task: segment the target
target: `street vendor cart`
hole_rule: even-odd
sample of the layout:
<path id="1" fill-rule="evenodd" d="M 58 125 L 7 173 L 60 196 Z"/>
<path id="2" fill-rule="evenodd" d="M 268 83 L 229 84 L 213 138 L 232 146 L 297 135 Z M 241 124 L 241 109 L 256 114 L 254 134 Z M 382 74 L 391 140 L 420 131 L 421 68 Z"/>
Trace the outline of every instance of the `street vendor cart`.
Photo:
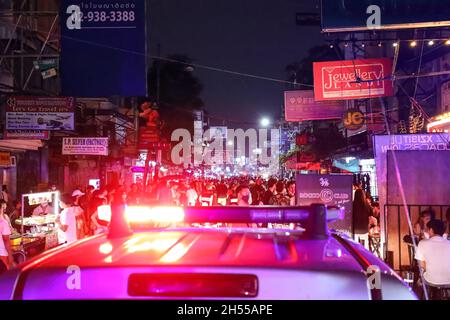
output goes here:
<path id="1" fill-rule="evenodd" d="M 11 236 L 11 246 L 14 258 L 16 263 L 20 263 L 45 251 L 58 246 L 58 241 L 56 225 L 56 221 L 58 216 L 59 198 L 59 192 L 46 192 L 42 193 L 26 194 L 22 195 L 22 205 L 21 218 L 16 220 L 15 224 L 20 226 L 20 231 L 15 233 Z M 25 213 L 26 208 L 30 209 L 34 206 L 44 203 L 53 203 L 53 208 L 52 212 L 43 216 L 36 216 L 26 217 Z"/>

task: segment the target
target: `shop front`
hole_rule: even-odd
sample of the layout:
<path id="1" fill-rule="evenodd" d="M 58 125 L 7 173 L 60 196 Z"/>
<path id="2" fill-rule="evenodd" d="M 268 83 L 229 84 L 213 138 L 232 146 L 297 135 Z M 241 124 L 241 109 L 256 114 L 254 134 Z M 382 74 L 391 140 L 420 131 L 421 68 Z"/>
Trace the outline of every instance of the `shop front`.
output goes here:
<path id="1" fill-rule="evenodd" d="M 41 140 L 0 140 L 0 180 L 1 186 L 6 186 L 9 196 L 8 201 L 16 200 L 18 195 L 29 192 L 31 190 L 36 189 L 38 184 L 42 182 L 48 182 L 48 176 L 47 172 L 48 164 L 42 150 L 43 144 Z"/>

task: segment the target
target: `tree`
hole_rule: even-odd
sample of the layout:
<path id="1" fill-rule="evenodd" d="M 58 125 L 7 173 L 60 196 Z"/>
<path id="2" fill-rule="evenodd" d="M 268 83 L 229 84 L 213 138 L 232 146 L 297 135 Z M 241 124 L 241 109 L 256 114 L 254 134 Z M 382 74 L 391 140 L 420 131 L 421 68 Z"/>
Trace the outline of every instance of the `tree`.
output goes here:
<path id="1" fill-rule="evenodd" d="M 318 62 L 340 60 L 341 53 L 338 50 L 340 49 L 336 47 L 331 48 L 327 44 L 322 46 L 317 46 L 309 49 L 307 56 L 298 62 L 294 62 L 290 64 L 285 67 L 285 71 L 287 72 L 288 78 L 287 80 L 292 82 L 305 84 L 312 85 L 314 84 L 313 71 L 313 63 Z"/>
<path id="2" fill-rule="evenodd" d="M 155 60 L 149 72 L 148 78 L 149 98 L 158 103 L 161 118 L 165 123 L 163 133 L 164 136 L 169 137 L 173 130 L 180 128 L 192 129 L 193 121 L 192 111 L 204 109 L 204 103 L 200 97 L 203 87 L 198 78 L 195 77 L 190 66 L 192 61 L 187 55 L 169 55 L 167 59 Z"/>
<path id="3" fill-rule="evenodd" d="M 294 62 L 286 66 L 285 70 L 287 74 L 287 80 L 291 82 L 312 85 L 314 84 L 313 67 L 314 62 L 330 61 L 339 60 L 342 55 L 337 47 L 331 48 L 327 45 L 322 46 L 317 46 L 310 49 L 307 56 L 298 62 Z M 316 155 L 318 159 L 323 160 L 330 156 L 338 149 L 344 147 L 346 143 L 345 139 L 339 131 L 334 121 L 310 121 L 311 134 L 313 135 L 315 141 L 312 145 L 312 150 Z M 306 89 L 305 87 L 301 87 L 301 89 Z"/>

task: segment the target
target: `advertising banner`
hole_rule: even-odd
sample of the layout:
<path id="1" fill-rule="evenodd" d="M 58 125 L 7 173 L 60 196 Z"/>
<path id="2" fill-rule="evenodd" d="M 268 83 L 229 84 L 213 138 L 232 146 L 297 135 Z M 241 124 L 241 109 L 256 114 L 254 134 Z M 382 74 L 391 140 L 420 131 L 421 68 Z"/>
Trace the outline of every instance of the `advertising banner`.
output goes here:
<path id="1" fill-rule="evenodd" d="M 104 156 L 108 156 L 108 148 L 109 138 L 63 138 L 62 155 L 89 155 Z"/>
<path id="2" fill-rule="evenodd" d="M 297 204 L 299 205 L 324 204 L 328 206 L 340 206 L 345 208 L 345 216 L 344 220 L 339 220 L 330 224 L 330 228 L 337 230 L 351 236 L 353 233 L 352 220 L 353 222 L 352 209 L 352 191 L 353 175 L 330 175 L 308 174 L 299 174 L 296 176 Z"/>
<path id="3" fill-rule="evenodd" d="M 409 28 L 423 28 L 445 26 L 450 26 L 450 6 L 448 0 L 372 0 L 368 1 L 362 0 L 322 0 L 322 30 L 325 32 L 336 32 L 366 30 L 383 30 Z"/>
<path id="4" fill-rule="evenodd" d="M 4 139 L 8 139 L 13 140 L 13 139 L 28 140 L 49 140 L 50 136 L 50 132 L 49 131 L 29 130 L 9 130 L 4 132 Z"/>
<path id="5" fill-rule="evenodd" d="M 314 91 L 310 90 L 299 90 L 295 91 L 285 91 L 285 117 L 286 121 L 298 122 L 302 121 L 315 120 L 340 119 L 345 111 L 345 103 L 342 101 L 315 101 L 314 96 Z"/>
<path id="6" fill-rule="evenodd" d="M 8 97 L 6 107 L 6 130 L 34 130 L 45 131 L 70 130 L 74 130 L 74 123 L 75 99 L 70 97 L 42 97 L 22 96 Z"/>
<path id="7" fill-rule="evenodd" d="M 358 130 L 362 128 L 365 123 L 365 115 L 358 109 L 350 109 L 345 112 L 343 119 L 343 124 L 346 129 L 351 130 Z"/>
<path id="8" fill-rule="evenodd" d="M 380 207 L 383 210 L 385 204 L 387 199 L 387 152 L 391 150 L 398 151 L 441 151 L 450 151 L 450 134 L 446 133 L 441 134 L 420 134 L 390 135 L 375 135 L 373 138 L 374 149 L 376 165 L 377 183 L 378 192 Z"/>
<path id="9" fill-rule="evenodd" d="M 65 95 L 85 97 L 134 96 L 147 96 L 147 63 L 148 59 L 146 47 L 147 40 L 146 31 L 146 1 L 138 0 L 63 0 L 61 4 L 61 68 L 62 90 Z"/>
<path id="10" fill-rule="evenodd" d="M 33 206 L 45 203 L 50 203 L 54 200 L 52 200 L 53 193 L 49 192 L 47 193 L 40 193 L 32 194 L 28 195 L 28 204 L 31 206 Z"/>
<path id="11" fill-rule="evenodd" d="M 390 96 L 394 95 L 391 77 L 392 71 L 392 61 L 389 59 L 366 59 L 362 60 L 347 60 L 323 62 L 314 62 L 314 96 L 316 101 L 335 100 L 346 100 L 361 99 Z"/>

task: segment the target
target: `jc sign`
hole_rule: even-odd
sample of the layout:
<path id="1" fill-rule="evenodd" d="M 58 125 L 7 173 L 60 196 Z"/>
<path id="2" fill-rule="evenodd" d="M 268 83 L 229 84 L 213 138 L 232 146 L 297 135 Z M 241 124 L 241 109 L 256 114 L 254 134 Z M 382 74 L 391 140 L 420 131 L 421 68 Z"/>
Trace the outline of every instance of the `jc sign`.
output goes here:
<path id="1" fill-rule="evenodd" d="M 352 109 L 347 111 L 344 115 L 343 121 L 344 125 L 345 128 L 351 130 L 357 130 L 361 128 L 364 124 L 365 123 L 365 119 L 364 115 L 360 110 L 356 109 Z"/>

